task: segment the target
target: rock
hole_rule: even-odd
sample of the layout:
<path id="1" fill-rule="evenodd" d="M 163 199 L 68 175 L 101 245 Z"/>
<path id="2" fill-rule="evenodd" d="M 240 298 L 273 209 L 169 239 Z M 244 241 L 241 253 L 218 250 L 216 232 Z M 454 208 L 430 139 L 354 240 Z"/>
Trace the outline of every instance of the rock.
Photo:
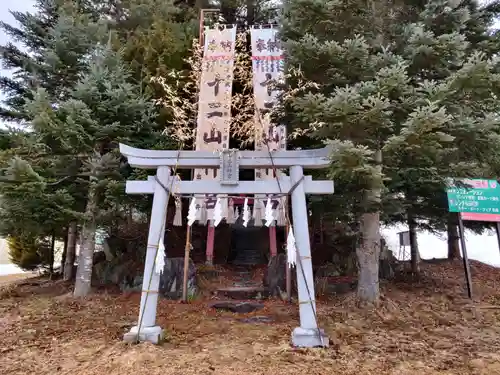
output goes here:
<path id="1" fill-rule="evenodd" d="M 103 285 L 112 284 L 120 286 L 124 284 L 126 285 L 129 280 L 133 280 L 135 276 L 135 270 L 131 263 L 126 261 L 121 263 L 115 260 L 116 261 L 102 261 L 94 265 L 93 274 L 92 276 L 94 285 Z"/>
<path id="2" fill-rule="evenodd" d="M 320 266 L 315 273 L 315 277 L 319 277 L 356 276 L 358 273 L 358 263 L 356 253 L 353 248 L 349 251 L 345 250 L 341 251 L 336 251 L 332 254 L 331 261 Z M 394 277 L 398 264 L 398 262 L 393 253 L 388 247 L 384 238 L 381 238 L 381 250 L 379 264 L 379 275 L 380 279 L 390 280 Z"/>
<path id="3" fill-rule="evenodd" d="M 92 276 L 93 280 L 93 284 L 102 285 L 111 284 L 111 276 L 113 273 L 113 269 L 118 266 L 110 262 L 104 261 L 94 263 Z"/>
<path id="4" fill-rule="evenodd" d="M 390 280 L 394 278 L 395 273 L 393 263 L 392 263 L 386 259 L 381 259 L 379 262 L 379 278 L 385 280 Z"/>
<path id="5" fill-rule="evenodd" d="M 97 265 L 98 264 L 106 261 L 106 253 L 103 251 L 98 251 L 93 254 L 93 265 Z"/>
<path id="6" fill-rule="evenodd" d="M 165 261 L 165 266 L 160 278 L 160 294 L 167 298 L 176 299 L 181 298 L 183 286 L 184 258 L 167 258 Z M 188 269 L 188 281 L 187 285 L 188 293 L 188 297 L 193 296 L 197 293 L 196 272 L 196 268 L 192 260 L 190 258 Z"/>
<path id="7" fill-rule="evenodd" d="M 273 297 L 281 297 L 286 291 L 286 267 L 287 261 L 286 254 L 281 253 L 276 256 L 271 258 L 268 265 L 264 278 L 264 285 L 269 292 L 269 295 Z M 291 273 L 292 277 L 292 285 L 294 289 L 297 283 L 295 282 L 296 276 L 296 271 L 293 269 Z"/>
<path id="8" fill-rule="evenodd" d="M 143 276 L 141 275 L 137 275 L 139 276 L 131 277 L 127 277 L 123 280 L 121 285 L 120 286 L 120 287 L 122 291 L 131 292 L 140 292 L 142 289 L 143 280 Z"/>
<path id="9" fill-rule="evenodd" d="M 328 283 L 327 289 L 327 293 L 330 294 L 340 295 L 348 293 L 356 289 L 357 285 L 357 281 L 355 278 L 343 277 L 339 277 L 337 278 L 329 278 Z"/>
<path id="10" fill-rule="evenodd" d="M 357 278 L 354 276 L 324 276 L 320 277 L 315 277 L 315 292 L 319 295 L 338 295 L 347 293 L 355 289 L 357 285 Z"/>
<path id="11" fill-rule="evenodd" d="M 254 302 L 248 302 L 226 301 L 219 302 L 211 303 L 209 307 L 219 310 L 223 310 L 232 312 L 237 313 L 247 313 L 259 310 L 265 306 L 263 304 Z"/>
<path id="12" fill-rule="evenodd" d="M 355 251 L 348 252 L 334 253 L 332 256 L 332 260 L 318 267 L 315 273 L 315 277 L 320 277 L 318 278 L 327 277 L 352 276 L 357 275 L 357 260 Z"/>
<path id="13" fill-rule="evenodd" d="M 395 270 L 397 267 L 398 261 L 391 250 L 387 246 L 384 239 L 381 239 L 381 250 L 379 264 L 379 278 L 381 279 L 390 280 L 394 278 L 395 274 Z"/>
<path id="14" fill-rule="evenodd" d="M 103 285 L 112 284 L 120 286 L 122 291 L 133 292 L 142 290 L 143 276 L 143 265 L 137 264 L 132 260 L 126 261 L 116 258 L 112 261 L 101 261 L 94 265 L 93 274 L 93 285 Z M 182 286 L 183 276 L 184 258 L 171 258 L 165 260 L 165 266 L 160 278 L 160 294 L 168 298 L 176 299 L 182 297 Z M 196 274 L 196 269 L 194 264 L 190 259 L 188 273 L 188 296 L 195 295 L 197 291 Z"/>
<path id="15" fill-rule="evenodd" d="M 477 358 L 469 361 L 469 365 L 472 369 L 476 369 L 480 370 L 485 368 L 487 366 L 486 362 L 482 359 L 481 358 Z"/>
<path id="16" fill-rule="evenodd" d="M 343 273 L 339 266 L 333 263 L 329 262 L 317 268 L 317 269 L 314 275 L 316 280 L 317 279 L 335 277 L 341 276 Z"/>
<path id="17" fill-rule="evenodd" d="M 256 317 L 252 317 L 240 319 L 241 322 L 246 323 L 269 323 L 273 322 L 273 319 L 269 317 L 263 316 L 254 316 Z"/>
<path id="18" fill-rule="evenodd" d="M 220 276 L 219 275 L 219 271 L 210 266 L 203 265 L 197 269 L 197 271 L 198 275 L 207 279 L 207 280 L 211 280 L 215 279 Z"/>
<path id="19" fill-rule="evenodd" d="M 268 297 L 269 293 L 267 289 L 263 287 L 257 286 L 232 286 L 234 287 L 217 288 L 217 294 L 229 298 L 237 300 L 256 299 L 260 299 Z"/>

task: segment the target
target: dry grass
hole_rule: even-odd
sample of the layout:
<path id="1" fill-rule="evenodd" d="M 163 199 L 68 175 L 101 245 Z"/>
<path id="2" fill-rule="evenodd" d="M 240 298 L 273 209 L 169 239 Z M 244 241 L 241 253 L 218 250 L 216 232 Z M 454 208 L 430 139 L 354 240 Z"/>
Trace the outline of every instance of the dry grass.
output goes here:
<path id="1" fill-rule="evenodd" d="M 0 275 L 0 285 L 4 285 L 13 283 L 14 282 L 28 278 L 34 277 L 37 274 L 34 272 L 29 272 L 25 273 L 22 273 L 6 275 Z"/>
<path id="2" fill-rule="evenodd" d="M 207 266 L 203 265 L 198 267 L 198 270 L 202 270 L 202 272 L 197 275 L 197 283 L 199 287 L 201 295 L 205 298 L 213 296 L 217 289 L 230 287 L 235 285 L 235 283 L 242 281 L 237 276 L 233 267 L 213 266 Z M 264 278 L 265 267 L 260 267 L 252 269 L 247 281 L 251 281 L 255 285 L 261 285 Z M 211 271 L 215 277 L 208 277 L 203 271 Z"/>
<path id="3" fill-rule="evenodd" d="M 318 310 L 321 323 L 331 338 L 330 349 L 299 350 L 289 347 L 290 332 L 298 324 L 297 307 L 269 301 L 264 309 L 254 314 L 272 317 L 275 322 L 267 324 L 250 324 L 241 322 L 232 313 L 215 313 L 208 308 L 205 300 L 184 304 L 163 300 L 159 304 L 158 323 L 167 329 L 167 341 L 162 347 L 143 344 L 129 346 L 121 342 L 121 336 L 136 320 L 139 302 L 138 295 L 118 295 L 102 292 L 84 301 L 75 301 L 68 295 L 69 287 L 63 283 L 39 280 L 39 286 L 31 283 L 20 284 L 0 300 L 0 374 L 104 374 L 108 375 L 173 374 L 336 374 L 376 375 L 381 374 L 500 374 L 500 292 L 497 288 L 500 270 L 474 262 L 472 267 L 477 297 L 473 302 L 463 298 L 464 292 L 460 262 L 424 265 L 421 280 L 409 282 L 403 280 L 383 286 L 383 297 L 379 310 L 358 310 L 352 296 L 319 302 Z"/>

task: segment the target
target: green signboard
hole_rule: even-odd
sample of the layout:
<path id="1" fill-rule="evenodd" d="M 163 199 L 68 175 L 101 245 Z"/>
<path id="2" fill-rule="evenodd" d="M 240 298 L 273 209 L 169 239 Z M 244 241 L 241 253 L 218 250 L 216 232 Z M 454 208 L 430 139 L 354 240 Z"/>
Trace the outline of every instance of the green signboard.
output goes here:
<path id="1" fill-rule="evenodd" d="M 462 187 L 453 182 L 447 190 L 449 209 L 450 212 L 454 212 L 467 213 L 468 220 L 474 220 L 475 215 L 477 220 L 484 220 L 485 215 L 492 215 L 490 219 L 500 214 L 500 184 L 495 180 L 473 179 L 463 179 L 459 180 L 455 180 L 468 187 Z"/>

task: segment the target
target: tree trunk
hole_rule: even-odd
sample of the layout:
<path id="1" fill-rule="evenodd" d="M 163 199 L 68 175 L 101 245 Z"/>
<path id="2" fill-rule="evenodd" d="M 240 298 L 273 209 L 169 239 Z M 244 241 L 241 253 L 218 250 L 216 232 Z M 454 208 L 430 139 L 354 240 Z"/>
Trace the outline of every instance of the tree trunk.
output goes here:
<path id="1" fill-rule="evenodd" d="M 60 271 L 61 275 L 63 275 L 65 262 L 68 244 L 68 234 L 66 229 L 66 231 L 63 240 L 64 241 L 63 252 L 61 258 Z"/>
<path id="2" fill-rule="evenodd" d="M 362 215 L 360 219 L 361 243 L 356 250 L 359 266 L 359 275 L 357 293 L 359 299 L 361 303 L 376 304 L 379 299 L 379 269 L 380 247 L 380 215 L 377 211 L 376 213 L 366 213 Z"/>
<path id="3" fill-rule="evenodd" d="M 74 292 L 74 297 L 85 297 L 91 292 L 91 285 L 93 262 L 93 257 L 95 249 L 95 235 L 96 229 L 95 216 L 97 207 L 95 185 L 91 182 L 85 215 L 86 221 L 82 230 L 82 240 L 79 257 Z"/>
<path id="4" fill-rule="evenodd" d="M 246 0 L 247 16 L 246 18 L 248 26 L 249 25 L 253 25 L 255 20 L 255 4 L 254 0 Z"/>
<path id="5" fill-rule="evenodd" d="M 378 208 L 373 212 L 367 212 L 361 215 L 360 222 L 361 242 L 356 250 L 359 266 L 359 274 L 357 292 L 358 299 L 361 304 L 377 304 L 380 296 L 379 281 L 380 238 L 380 212 Z M 379 186 L 373 186 L 372 189 L 366 192 L 365 199 L 366 209 L 373 210 L 373 205 L 379 205 L 381 192 Z M 375 155 L 375 160 L 377 164 L 378 172 L 381 173 L 382 154 L 379 149 Z"/>
<path id="6" fill-rule="evenodd" d="M 323 214 L 321 214 L 320 219 L 320 240 L 319 238 L 320 245 L 323 245 L 324 243 L 324 225 Z"/>
<path id="7" fill-rule="evenodd" d="M 410 240 L 411 263 L 411 267 L 412 273 L 417 274 L 420 272 L 420 257 L 418 245 L 417 232 L 417 225 L 414 217 L 411 211 L 409 209 L 408 214 L 409 240 Z"/>
<path id="8" fill-rule="evenodd" d="M 77 222 L 71 222 L 68 229 L 67 240 L 67 245 L 66 256 L 64 265 L 63 278 L 66 281 L 71 281 L 73 278 L 73 272 L 76 254 L 77 230 Z"/>
<path id="9" fill-rule="evenodd" d="M 55 233 L 52 233 L 51 240 L 51 246 L 49 260 L 49 278 L 52 279 L 54 272 L 55 251 Z"/>
<path id="10" fill-rule="evenodd" d="M 447 231 L 448 253 L 448 260 L 458 259 L 461 257 L 459 241 L 459 236 L 457 226 L 458 225 L 457 220 L 456 213 L 448 213 Z"/>

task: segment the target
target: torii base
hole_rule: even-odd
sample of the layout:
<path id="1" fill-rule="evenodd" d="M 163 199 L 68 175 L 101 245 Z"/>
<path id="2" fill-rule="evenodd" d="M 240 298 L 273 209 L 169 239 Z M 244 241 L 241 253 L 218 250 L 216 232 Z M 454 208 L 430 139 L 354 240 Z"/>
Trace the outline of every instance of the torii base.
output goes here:
<path id="1" fill-rule="evenodd" d="M 311 348 L 324 347 L 329 347 L 329 339 L 326 335 L 323 329 L 309 329 L 298 327 L 293 330 L 292 336 L 292 345 L 295 347 L 307 347 Z M 321 338 L 319 334 L 319 333 L 321 333 Z"/>
<path id="2" fill-rule="evenodd" d="M 130 343 L 145 342 L 149 342 L 155 344 L 159 344 L 163 341 L 164 337 L 163 329 L 159 326 L 147 327 L 142 327 L 138 336 L 138 326 L 133 326 L 130 331 L 123 336 L 123 340 Z"/>

